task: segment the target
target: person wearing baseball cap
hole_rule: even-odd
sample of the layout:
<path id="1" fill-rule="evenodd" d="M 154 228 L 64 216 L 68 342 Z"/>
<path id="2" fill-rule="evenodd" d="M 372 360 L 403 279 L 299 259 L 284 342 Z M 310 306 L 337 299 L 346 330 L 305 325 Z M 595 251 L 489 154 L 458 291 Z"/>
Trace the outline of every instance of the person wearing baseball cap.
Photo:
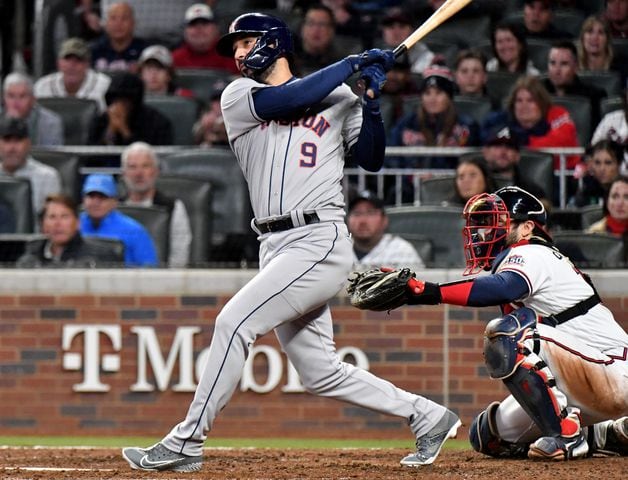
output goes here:
<path id="1" fill-rule="evenodd" d="M 420 104 L 404 117 L 392 128 L 390 136 L 392 145 L 405 146 L 475 146 L 479 144 L 479 128 L 476 122 L 468 116 L 457 113 L 453 101 L 455 86 L 452 73 L 449 68 L 441 64 L 433 64 L 423 71 L 423 80 L 420 86 Z M 454 157 L 435 157 L 400 157 L 389 159 L 387 166 L 399 168 L 455 168 L 458 160 Z"/>
<path id="2" fill-rule="evenodd" d="M 383 266 L 394 268 L 409 267 L 415 271 L 425 269 L 425 264 L 412 244 L 401 237 L 386 232 L 388 225 L 388 218 L 385 211 L 383 200 L 371 191 L 361 191 L 349 201 L 347 222 L 353 241 L 354 263 L 354 269 L 362 271 Z"/>
<path id="3" fill-rule="evenodd" d="M 34 159 L 31 155 L 31 143 L 27 123 L 21 119 L 9 117 L 0 117 L 0 176 L 5 176 L 29 179 L 31 186 L 33 216 L 35 220 L 44 206 L 45 199 L 48 195 L 60 193 L 62 189 L 61 178 L 57 170 Z"/>
<path id="4" fill-rule="evenodd" d="M 186 11 L 184 18 L 185 25 L 183 34 L 184 40 L 182 45 L 173 51 L 173 67 L 178 68 L 211 69 L 223 70 L 230 74 L 240 74 L 232 58 L 227 58 L 218 54 L 216 47 L 221 33 L 212 9 L 208 5 L 201 3 L 191 5 Z"/>
<path id="5" fill-rule="evenodd" d="M 194 97 L 193 91 L 176 87 L 176 74 L 173 65 L 172 53 L 164 45 L 152 45 L 142 51 L 139 60 L 139 75 L 144 84 L 146 95 L 173 95 L 182 96 L 190 98 Z"/>
<path id="6" fill-rule="evenodd" d="M 117 198 L 118 192 L 116 183 L 112 175 L 104 174 L 91 174 L 86 177 L 82 190 L 84 211 L 80 215 L 80 228 L 81 234 L 87 237 L 92 236 L 114 238 L 121 240 L 124 244 L 125 250 L 125 265 L 134 267 L 145 266 L 157 266 L 158 262 L 156 250 L 153 240 L 144 226 L 132 218 L 117 210 L 118 202 Z"/>
<path id="7" fill-rule="evenodd" d="M 386 48 L 394 49 L 399 45 L 413 32 L 415 28 L 412 23 L 412 18 L 410 14 L 398 8 L 390 8 L 380 22 L 382 41 Z M 424 42 L 417 42 L 413 47 L 406 52 L 401 58 L 409 63 L 411 71 L 415 73 L 420 73 L 433 62 L 435 55 Z"/>
<path id="8" fill-rule="evenodd" d="M 86 42 L 79 38 L 69 38 L 62 43 L 57 56 L 57 72 L 43 76 L 34 84 L 34 94 L 36 98 L 59 97 L 71 97 L 92 99 L 97 102 L 101 111 L 106 110 L 104 97 L 111 80 L 109 76 L 95 71 L 90 68 L 90 62 L 91 56 L 89 48 Z"/>

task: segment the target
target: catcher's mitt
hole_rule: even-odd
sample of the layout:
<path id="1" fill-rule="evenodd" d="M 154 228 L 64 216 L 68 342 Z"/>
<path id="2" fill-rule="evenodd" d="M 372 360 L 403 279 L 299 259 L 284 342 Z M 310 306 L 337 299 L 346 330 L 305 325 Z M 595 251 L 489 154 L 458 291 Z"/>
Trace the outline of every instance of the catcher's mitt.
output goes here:
<path id="1" fill-rule="evenodd" d="M 354 276 L 349 279 L 350 284 L 347 288 L 351 304 L 360 309 L 378 311 L 388 311 L 399 307 L 407 303 L 407 283 L 409 279 L 415 277 L 415 273 L 407 268 L 399 270 L 379 269 L 373 269 L 362 273 L 354 272 Z"/>

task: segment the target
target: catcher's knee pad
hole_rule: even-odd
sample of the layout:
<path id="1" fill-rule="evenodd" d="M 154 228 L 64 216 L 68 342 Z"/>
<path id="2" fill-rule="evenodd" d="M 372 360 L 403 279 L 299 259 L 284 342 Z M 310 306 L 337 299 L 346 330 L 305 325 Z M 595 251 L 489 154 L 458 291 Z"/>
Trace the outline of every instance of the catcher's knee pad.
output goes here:
<path id="1" fill-rule="evenodd" d="M 524 358 L 521 343 L 524 336 L 529 330 L 536 328 L 536 314 L 531 308 L 523 307 L 503 317 L 493 320 L 487 324 L 484 334 L 484 357 L 488 372 L 491 377 L 497 379 L 502 379 L 511 375 Z"/>
<path id="2" fill-rule="evenodd" d="M 494 457 L 501 458 L 525 458 L 527 455 L 527 444 L 521 444 L 509 442 L 501 439 L 496 428 L 495 415 L 500 402 L 493 402 L 487 408 L 474 418 L 469 431 L 469 440 L 475 451 Z"/>

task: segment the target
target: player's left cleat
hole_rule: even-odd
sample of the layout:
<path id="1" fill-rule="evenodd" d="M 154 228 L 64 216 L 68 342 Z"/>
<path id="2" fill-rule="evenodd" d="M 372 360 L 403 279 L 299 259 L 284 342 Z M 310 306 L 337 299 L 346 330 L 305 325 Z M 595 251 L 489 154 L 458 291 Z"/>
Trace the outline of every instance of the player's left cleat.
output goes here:
<path id="1" fill-rule="evenodd" d="M 604 448 L 601 452 L 605 453 L 606 452 L 610 454 L 624 456 L 628 456 L 628 417 L 623 417 L 613 421 L 606 422 L 605 429 Z"/>
<path id="2" fill-rule="evenodd" d="M 151 447 L 145 449 L 136 447 L 123 448 L 122 454 L 132 468 L 141 470 L 158 471 L 192 472 L 199 471 L 202 466 L 202 456 L 190 456 L 174 452 L 168 449 L 159 442 Z"/>
<path id="3" fill-rule="evenodd" d="M 432 464 L 440 452 L 444 443 L 447 439 L 456 437 L 458 428 L 461 426 L 461 422 L 457 415 L 450 410 L 446 410 L 445 414 L 433 428 L 426 434 L 417 439 L 417 451 L 406 456 L 400 461 L 401 465 L 411 467 L 417 467 Z"/>
<path id="4" fill-rule="evenodd" d="M 542 437 L 531 444 L 528 453 L 528 458 L 535 460 L 550 460 L 555 461 L 572 460 L 586 457 L 589 451 L 589 447 L 583 430 L 580 430 L 577 435 L 570 437 L 556 436 L 558 437 Z"/>

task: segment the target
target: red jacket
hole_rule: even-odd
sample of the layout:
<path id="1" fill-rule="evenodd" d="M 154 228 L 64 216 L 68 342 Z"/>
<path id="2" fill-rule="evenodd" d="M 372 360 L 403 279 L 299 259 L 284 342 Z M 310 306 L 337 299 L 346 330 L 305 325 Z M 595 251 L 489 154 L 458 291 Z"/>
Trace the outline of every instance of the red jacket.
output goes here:
<path id="1" fill-rule="evenodd" d="M 546 119 L 550 127 L 549 131 L 543 136 L 530 136 L 528 146 L 530 148 L 565 147 L 579 147 L 576 126 L 567 110 L 563 107 L 555 105 L 550 107 Z M 580 161 L 580 156 L 576 155 L 569 155 L 567 158 L 567 169 L 573 169 Z M 558 170 L 560 165 L 559 160 L 559 155 L 554 155 L 554 169 Z"/>
<path id="2" fill-rule="evenodd" d="M 173 51 L 173 64 L 175 68 L 213 69 L 227 70 L 227 72 L 239 75 L 240 73 L 237 68 L 234 59 L 220 56 L 213 46 L 208 52 L 202 54 L 192 51 L 185 42 L 182 46 Z"/>

